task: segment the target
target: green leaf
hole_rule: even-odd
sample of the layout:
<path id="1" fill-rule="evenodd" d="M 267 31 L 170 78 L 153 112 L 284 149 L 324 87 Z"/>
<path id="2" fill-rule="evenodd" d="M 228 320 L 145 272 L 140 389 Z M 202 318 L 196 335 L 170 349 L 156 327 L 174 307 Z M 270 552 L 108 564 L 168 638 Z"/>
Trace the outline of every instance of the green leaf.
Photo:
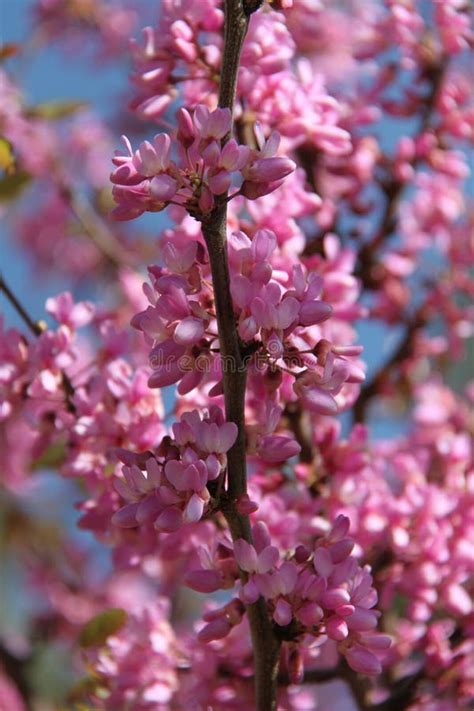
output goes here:
<path id="1" fill-rule="evenodd" d="M 107 690 L 100 678 L 96 676 L 88 676 L 79 679 L 69 691 L 67 698 L 68 702 L 75 705 L 74 706 L 75 711 L 93 711 L 92 707 L 86 703 L 85 697 L 93 694 L 102 698 L 106 697 Z"/>
<path id="2" fill-rule="evenodd" d="M 70 101 L 54 101 L 37 104 L 26 111 L 27 116 L 31 118 L 39 118 L 49 120 L 57 120 L 68 117 L 82 110 L 88 106 L 87 102 L 72 100 Z"/>
<path id="3" fill-rule="evenodd" d="M 9 140 L 4 137 L 5 136 L 0 136 L 0 168 L 8 174 L 12 174 L 15 168 L 15 158 L 12 145 Z"/>
<path id="4" fill-rule="evenodd" d="M 127 619 L 127 615 L 126 611 L 120 608 L 111 608 L 101 612 L 92 618 L 82 629 L 79 636 L 79 645 L 84 648 L 103 645 L 106 641 L 108 637 L 112 635 L 122 628 Z"/>
<path id="5" fill-rule="evenodd" d="M 24 171 L 19 171 L 12 174 L 0 178 L 0 202 L 4 202 L 9 201 L 19 196 L 20 194 L 31 180 L 31 176 Z"/>
<path id="6" fill-rule="evenodd" d="M 60 466 L 64 462 L 66 451 L 66 446 L 65 441 L 58 441 L 52 443 L 33 463 L 32 470 L 45 469 L 54 469 Z"/>

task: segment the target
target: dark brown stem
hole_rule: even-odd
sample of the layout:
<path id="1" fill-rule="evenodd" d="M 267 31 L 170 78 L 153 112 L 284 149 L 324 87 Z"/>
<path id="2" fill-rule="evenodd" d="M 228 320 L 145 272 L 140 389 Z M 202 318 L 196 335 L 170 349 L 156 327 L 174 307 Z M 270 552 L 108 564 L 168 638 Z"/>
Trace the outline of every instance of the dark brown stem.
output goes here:
<path id="1" fill-rule="evenodd" d="M 119 241 L 86 200 L 74 194 L 73 190 L 63 181 L 59 179 L 58 185 L 61 196 L 68 205 L 71 213 L 78 223 L 89 237 L 103 256 L 116 268 L 132 265 L 132 260 Z"/>
<path id="2" fill-rule="evenodd" d="M 0 273 L 0 292 L 3 292 L 9 301 L 32 333 L 36 336 L 40 335 L 44 329 L 38 321 L 34 321 L 23 306 L 5 281 L 2 275 Z"/>
<path id="3" fill-rule="evenodd" d="M 238 426 L 238 438 L 228 453 L 227 490 L 221 500 L 221 509 L 228 523 L 233 540 L 244 538 L 248 543 L 252 541 L 249 517 L 239 513 L 236 507 L 236 499 L 247 491 L 245 427 L 244 407 L 246 384 L 246 370 L 242 355 L 241 343 L 237 332 L 231 295 L 227 249 L 227 202 L 224 194 L 210 215 L 202 221 L 202 229 L 209 255 L 213 283 L 222 370 L 226 418 Z M 246 607 L 251 631 L 254 658 L 255 690 L 255 707 L 257 711 L 273 711 L 276 707 L 276 686 L 280 644 L 274 634 L 264 601 L 261 597 L 256 603 Z M 219 107 L 233 109 L 241 50 L 247 29 L 250 14 L 259 7 L 260 2 L 241 0 L 225 0 L 225 36 L 219 96 Z M 222 142 L 229 140 L 231 131 Z"/>
<path id="4" fill-rule="evenodd" d="M 225 0 L 224 47 L 220 80 L 218 106 L 222 108 L 228 108 L 232 111 L 234 106 L 241 49 L 243 44 L 248 27 L 249 17 L 249 13 L 244 8 L 244 4 L 245 0 Z M 228 139 L 228 135 L 224 139 L 224 144 Z"/>
<path id="5" fill-rule="evenodd" d="M 380 225 L 375 235 L 370 241 L 363 245 L 359 252 L 357 274 L 362 280 L 366 288 L 370 289 L 377 288 L 381 277 L 383 277 L 384 269 L 377 266 L 377 254 L 380 249 L 395 230 L 397 222 L 396 217 L 400 201 L 404 191 L 405 184 L 391 176 L 386 182 L 383 188 L 385 196 L 385 208 L 380 221 Z M 430 127 L 431 119 L 446 70 L 447 63 L 444 57 L 436 61 L 433 57 L 428 57 L 425 71 L 425 76 L 429 83 L 429 93 L 422 105 L 418 135 L 423 135 Z M 420 159 L 415 157 L 412 164 L 414 168 L 418 165 Z"/>
<path id="6" fill-rule="evenodd" d="M 6 282 L 2 275 L 0 273 L 0 292 L 3 292 L 16 311 L 30 330 L 36 337 L 40 336 L 46 327 L 45 325 L 43 326 L 41 322 L 33 320 Z M 72 401 L 72 397 L 74 393 L 74 388 L 69 378 L 63 370 L 62 373 L 62 382 L 66 397 L 67 408 L 71 412 L 75 412 L 75 406 Z"/>
<path id="7" fill-rule="evenodd" d="M 415 699 L 418 685 L 423 679 L 426 671 L 422 669 L 411 676 L 402 678 L 393 686 L 391 695 L 384 701 L 371 707 L 371 711 L 403 711 L 411 705 Z"/>
<path id="8" fill-rule="evenodd" d="M 312 429 L 311 420 L 308 413 L 301 406 L 299 402 L 290 402 L 285 406 L 284 415 L 287 420 L 288 424 L 301 448 L 299 456 L 300 461 L 304 463 L 311 464 L 314 460 L 315 453 L 312 438 Z"/>
<path id="9" fill-rule="evenodd" d="M 359 711 L 371 711 L 371 707 L 367 701 L 368 679 L 352 670 L 349 666 L 341 664 L 340 667 L 340 678 L 346 682 L 350 688 L 353 697 L 358 707 Z"/>
<path id="10" fill-rule="evenodd" d="M 236 424 L 239 430 L 236 442 L 228 453 L 228 493 L 231 500 L 235 500 L 247 490 L 245 453 L 246 449 L 245 436 L 244 403 L 246 384 L 246 372 L 241 353 L 241 347 L 235 325 L 234 312 L 230 291 L 230 284 L 227 251 L 226 228 L 226 204 L 217 207 L 207 220 L 203 221 L 202 228 L 208 250 L 212 276 L 218 329 L 226 415 L 227 420 Z"/>
<path id="11" fill-rule="evenodd" d="M 354 406 L 354 422 L 364 422 L 367 408 L 372 398 L 378 394 L 389 381 L 397 365 L 408 358 L 412 355 L 418 333 L 421 328 L 426 324 L 428 317 L 425 304 L 416 311 L 407 325 L 405 334 L 399 345 L 395 350 L 390 357 L 374 376 L 371 381 L 362 388 L 359 396 Z"/>
<path id="12" fill-rule="evenodd" d="M 0 671 L 4 671 L 12 681 L 21 696 L 26 709 L 32 709 L 32 690 L 29 683 L 27 669 L 31 660 L 30 656 L 26 659 L 20 659 L 11 654 L 9 650 L 0 644 Z"/>

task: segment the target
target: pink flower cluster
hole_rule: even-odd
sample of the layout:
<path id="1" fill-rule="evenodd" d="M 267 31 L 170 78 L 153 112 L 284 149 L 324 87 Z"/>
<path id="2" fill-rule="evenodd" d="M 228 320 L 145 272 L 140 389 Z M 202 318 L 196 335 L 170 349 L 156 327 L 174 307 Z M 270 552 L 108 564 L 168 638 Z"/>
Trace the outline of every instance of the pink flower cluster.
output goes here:
<path id="1" fill-rule="evenodd" d="M 361 347 L 338 344 L 345 333 L 350 340 L 353 332 L 330 325 L 331 306 L 320 297 L 324 289 L 331 298 L 342 301 L 343 305 L 337 305 L 335 317 L 353 318 L 354 308 L 346 305 L 345 299 L 354 299 L 354 292 L 347 276 L 332 271 L 330 283 L 314 273 L 306 276 L 301 265 L 285 263 L 278 251 L 274 234 L 266 230 L 256 231 L 251 239 L 241 232 L 232 234 L 229 243 L 231 287 L 238 318 L 240 336 L 250 350 L 250 366 L 256 377 L 265 378 L 269 368 L 292 375 L 295 393 L 316 412 L 327 414 L 336 412 L 339 406 L 335 398 L 347 384 L 363 382 L 363 372 L 350 358 L 360 354 Z M 145 287 L 151 306 L 133 318 L 132 325 L 144 332 L 152 348 L 149 359 L 154 371 L 150 379 L 151 387 L 160 387 L 179 382 L 179 393 L 183 396 L 210 378 L 217 378 L 215 348 L 216 328 L 212 305 L 213 296 L 207 285 L 208 266 L 201 242 L 192 239 L 185 244 L 180 232 L 171 233 L 163 251 L 164 267 L 150 267 L 153 289 Z M 337 345 L 327 339 L 334 335 Z M 324 322 L 329 324 L 327 331 Z"/>
<path id="2" fill-rule="evenodd" d="M 373 581 L 368 566 L 361 568 L 356 559 L 350 555 L 355 543 L 348 535 L 349 519 L 344 516 L 339 516 L 326 536 L 316 540 L 313 550 L 304 545 L 298 546 L 292 555 L 282 558 L 278 547 L 272 545 L 268 530 L 262 521 L 253 526 L 254 546 L 239 538 L 234 544 L 234 555 L 239 568 L 247 573 L 247 581 L 242 584 L 239 595 L 244 604 L 254 603 L 261 595 L 265 600 L 270 614 L 282 639 L 295 644 L 311 645 L 315 640 L 319 645 L 328 638 L 338 643 L 338 648 L 354 670 L 366 674 L 379 674 L 382 668 L 377 653 L 390 647 L 390 637 L 375 631 L 380 613 L 372 609 L 377 601 L 377 593 L 372 585 Z M 243 611 L 236 599 L 227 605 L 204 618 L 208 623 L 199 633 L 202 640 L 218 639 L 228 634 L 235 625 L 241 622 Z M 220 565 L 217 569 L 198 570 L 188 573 L 187 584 L 201 591 L 214 591 L 223 585 L 223 569 Z M 301 683 L 303 670 L 300 665 L 297 676 L 292 679 L 293 683 Z"/>
<path id="3" fill-rule="evenodd" d="M 230 262 L 235 271 L 231 284 L 232 296 L 240 314 L 238 329 L 242 340 L 248 342 L 257 339 L 272 364 L 280 364 L 295 375 L 294 391 L 308 408 L 322 414 L 334 414 L 339 409 L 334 396 L 339 393 L 344 383 L 360 383 L 365 379 L 362 371 L 346 357 L 359 355 L 362 349 L 357 346 L 336 346 L 324 339 L 318 340 L 311 349 L 304 340 L 304 330 L 330 319 L 332 312 L 330 304 L 321 299 L 324 282 L 323 278 L 314 272 L 306 276 L 302 264 L 294 264 L 291 273 L 283 279 L 272 267 L 271 257 L 277 246 L 275 234 L 261 229 L 255 233 L 251 241 L 244 233 L 234 233 L 230 241 Z"/>
<path id="4" fill-rule="evenodd" d="M 147 211 L 160 211 L 170 204 L 182 206 L 192 215 L 199 219 L 211 212 L 215 204 L 215 197 L 225 195 L 231 186 L 233 178 L 239 178 L 241 188 L 236 192 L 253 200 L 276 189 L 281 183 L 284 177 L 294 170 L 295 164 L 290 159 L 276 156 L 280 137 L 274 132 L 266 142 L 264 136 L 258 133 L 258 150 L 229 139 L 222 148 L 221 141 L 229 133 L 231 126 L 231 115 L 229 109 L 217 109 L 211 113 L 204 105 L 198 105 L 192 115 L 184 108 L 180 109 L 177 116 L 178 125 L 177 140 L 179 144 L 179 164 L 170 159 L 171 140 L 168 134 L 159 134 L 155 136 L 153 144 L 145 140 L 134 153 L 128 139 L 123 138 L 129 154 L 125 156 L 116 155 L 113 161 L 117 167 L 110 177 L 114 185 L 113 195 L 117 205 L 112 215 L 117 219 L 124 220 L 132 219 Z"/>
<path id="5" fill-rule="evenodd" d="M 72 0 L 66 4 L 59 0 L 36 0 L 32 7 L 35 24 L 45 39 L 59 41 L 68 52 L 79 47 L 84 51 L 84 42 L 90 44 L 96 52 L 99 60 L 115 58 L 125 49 L 130 34 L 137 22 L 138 16 L 133 4 L 109 3 L 103 0 L 93 3 L 85 3 L 81 0 Z"/>
<path id="6" fill-rule="evenodd" d="M 173 439 L 165 438 L 155 456 L 146 454 L 135 455 L 124 452 L 121 457 L 126 461 L 123 470 L 123 479 L 118 479 L 115 484 L 117 491 L 128 502 L 114 514 L 112 522 L 119 527 L 135 527 L 143 523 L 152 522 L 157 530 L 167 532 L 175 531 L 185 523 L 200 521 L 210 504 L 211 496 L 208 487 L 209 482 L 215 482 L 225 473 L 227 452 L 233 445 L 237 436 L 236 424 L 225 422 L 221 410 L 214 405 L 208 414 L 201 417 L 197 411 L 186 413 L 179 422 L 173 425 Z"/>
<path id="7" fill-rule="evenodd" d="M 161 597 L 151 604 L 128 615 L 125 625 L 115 633 L 108 636 L 104 644 L 87 650 L 84 652 L 86 662 L 94 671 L 95 677 L 94 690 L 89 696 L 95 708 L 105 711 L 115 711 L 119 708 L 130 706 L 139 711 L 166 711 L 178 687 L 178 677 L 176 665 L 177 641 L 168 620 L 168 601 Z"/>
<path id="8" fill-rule="evenodd" d="M 287 27 L 285 15 L 267 7 L 264 11 L 252 14 L 243 48 L 237 88 L 237 110 L 243 123 L 253 124 L 252 116 L 256 114 L 267 132 L 278 130 L 289 145 L 298 146 L 308 141 L 322 151 L 331 155 L 344 155 L 350 152 L 350 134 L 340 126 L 343 108 L 335 99 L 327 94 L 322 76 L 313 72 L 309 63 L 302 59 L 296 60 L 296 41 Z M 176 0 L 165 0 L 158 27 L 145 27 L 143 47 L 133 40 L 132 48 L 136 69 L 132 82 L 138 89 L 138 95 L 130 105 L 141 117 L 158 121 L 178 95 L 178 85 L 182 85 L 185 105 L 193 107 L 202 104 L 215 105 L 211 97 L 217 86 L 222 49 L 222 36 L 223 12 L 217 0 L 187 3 L 184 14 L 181 3 Z M 281 9 L 290 9 L 290 3 L 280 3 Z"/>

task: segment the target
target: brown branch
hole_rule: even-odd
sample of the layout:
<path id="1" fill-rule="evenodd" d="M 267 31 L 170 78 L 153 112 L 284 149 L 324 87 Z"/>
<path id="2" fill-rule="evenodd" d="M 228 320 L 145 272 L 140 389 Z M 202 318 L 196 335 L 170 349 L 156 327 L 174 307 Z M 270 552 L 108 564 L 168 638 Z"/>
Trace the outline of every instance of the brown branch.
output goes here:
<path id="1" fill-rule="evenodd" d="M 234 445 L 228 453 L 227 490 L 221 499 L 221 509 L 228 523 L 233 540 L 240 538 L 252 542 L 249 517 L 239 513 L 236 507 L 236 499 L 247 491 L 245 426 L 244 407 L 246 384 L 246 370 L 242 355 L 241 343 L 237 333 L 231 296 L 227 249 L 227 195 L 223 195 L 210 215 L 202 221 L 202 229 L 208 250 L 213 283 L 219 338 L 226 418 L 238 426 L 238 436 Z M 255 708 L 259 711 L 273 711 L 276 707 L 276 683 L 280 644 L 273 632 L 264 601 L 261 597 L 256 603 L 246 607 L 251 631 L 254 658 L 255 688 Z M 219 96 L 219 107 L 233 109 L 241 50 L 248 26 L 249 16 L 261 3 L 249 0 L 226 0 L 225 11 L 224 46 Z M 230 136 L 230 132 L 223 140 L 224 145 Z"/>
<path id="2" fill-rule="evenodd" d="M 13 307 L 33 334 L 38 337 L 43 332 L 44 328 L 39 321 L 32 319 L 30 315 L 10 288 L 6 282 L 2 274 L 0 274 L 0 292 L 3 292 Z"/>
<path id="3" fill-rule="evenodd" d="M 31 662 L 31 656 L 24 659 L 17 658 L 2 644 L 0 644 L 0 670 L 7 674 L 13 683 L 17 692 L 20 694 L 25 707 L 29 711 L 33 708 L 32 699 L 32 689 L 28 677 L 28 666 Z"/>
<path id="4" fill-rule="evenodd" d="M 377 263 L 377 253 L 396 229 L 396 215 L 405 186 L 405 183 L 398 180 L 391 175 L 382 188 L 385 195 L 385 208 L 381 218 L 379 227 L 374 237 L 362 246 L 359 252 L 356 273 L 362 280 L 366 288 L 371 289 L 377 288 L 384 271 Z M 423 135 L 429 128 L 437 99 L 447 67 L 446 58 L 442 57 L 437 60 L 429 54 L 426 58 L 424 74 L 429 83 L 429 93 L 422 105 L 418 135 Z M 414 169 L 419 163 L 421 158 L 415 157 L 412 164 Z"/>
<path id="5" fill-rule="evenodd" d="M 354 406 L 354 422 L 362 422 L 365 420 L 367 408 L 372 398 L 381 392 L 385 385 L 389 382 L 394 369 L 403 361 L 411 357 L 413 353 L 419 330 L 425 326 L 428 320 L 428 315 L 426 306 L 424 303 L 415 313 L 407 325 L 405 334 L 399 345 L 392 354 L 385 364 L 380 368 L 371 381 L 362 387 L 358 398 Z"/>
<path id="6" fill-rule="evenodd" d="M 314 460 L 315 453 L 312 438 L 312 429 L 311 419 L 308 412 L 304 411 L 299 402 L 288 402 L 283 413 L 294 436 L 301 449 L 299 456 L 299 460 L 303 463 L 311 464 Z"/>
<path id="7" fill-rule="evenodd" d="M 4 277 L 0 273 L 0 292 L 3 292 L 13 307 L 36 338 L 42 334 L 46 327 L 39 321 L 34 321 L 22 304 L 5 281 Z M 62 384 L 65 392 L 67 409 L 71 412 L 75 412 L 76 408 L 72 400 L 75 390 L 69 378 L 65 372 L 61 370 Z"/>
<path id="8" fill-rule="evenodd" d="M 411 676 L 402 678 L 401 680 L 397 681 L 393 688 L 391 695 L 384 701 L 371 707 L 369 711 L 403 711 L 411 705 L 415 699 L 418 685 L 420 681 L 424 678 L 424 668 Z"/>
<path id="9" fill-rule="evenodd" d="M 67 204 L 71 213 L 78 223 L 89 237 L 103 256 L 116 268 L 133 265 L 133 261 L 130 255 L 124 248 L 120 242 L 85 199 L 79 197 L 65 182 L 58 179 L 58 187 L 61 197 Z"/>

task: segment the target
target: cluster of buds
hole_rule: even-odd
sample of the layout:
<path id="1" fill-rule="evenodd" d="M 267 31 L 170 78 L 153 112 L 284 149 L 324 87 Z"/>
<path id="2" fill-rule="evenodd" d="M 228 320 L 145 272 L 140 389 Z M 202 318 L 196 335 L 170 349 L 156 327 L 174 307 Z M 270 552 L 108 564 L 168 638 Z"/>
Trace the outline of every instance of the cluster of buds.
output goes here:
<path id="1" fill-rule="evenodd" d="M 233 234 L 230 241 L 230 259 L 232 271 L 238 272 L 231 279 L 231 289 L 234 302 L 239 312 L 238 328 L 240 337 L 246 342 L 257 340 L 273 366 L 289 370 L 295 378 L 293 389 L 307 409 L 325 415 L 336 414 L 339 408 L 336 397 L 345 383 L 362 383 L 366 377 L 360 367 L 348 358 L 360 355 L 362 348 L 358 346 L 336 346 L 326 339 L 316 337 L 321 334 L 314 332 L 315 342 L 313 346 L 302 336 L 311 336 L 311 328 L 329 319 L 333 310 L 330 304 L 321 299 L 324 285 L 323 276 L 314 272 L 306 275 L 302 264 L 294 264 L 291 271 L 275 270 L 272 265 L 272 257 L 277 247 L 276 235 L 268 230 L 258 230 L 251 241 L 243 232 Z"/>
<path id="2" fill-rule="evenodd" d="M 114 200 L 118 203 L 112 215 L 119 220 L 129 220 L 137 217 L 146 211 L 157 212 L 172 204 L 181 206 L 197 219 L 202 219 L 211 212 L 215 205 L 215 197 L 226 195 L 234 180 L 238 184 L 232 197 L 240 194 L 252 200 L 271 192 L 281 185 L 283 179 L 295 169 L 295 164 L 288 158 L 278 157 L 279 135 L 273 132 L 267 141 L 259 130 L 255 131 L 259 148 L 253 149 L 245 145 L 239 145 L 235 139 L 225 140 L 231 130 L 231 113 L 229 109 L 217 109 L 211 112 L 206 106 L 198 105 L 192 114 L 182 107 L 177 114 L 178 129 L 176 137 L 179 145 L 178 163 L 170 159 L 171 140 L 168 134 L 157 134 L 152 142 L 145 141 L 134 152 L 128 139 L 123 137 L 127 150 L 127 155 L 116 155 L 112 161 L 117 167 L 111 176 Z"/>
<path id="3" fill-rule="evenodd" d="M 151 522 L 158 531 L 167 532 L 177 531 L 184 523 L 199 522 L 210 502 L 211 496 L 207 487 L 209 482 L 216 482 L 226 469 L 226 454 L 237 438 L 237 425 L 224 421 L 224 416 L 218 407 L 214 406 L 202 418 L 197 411 L 185 413 L 179 422 L 173 425 L 173 438 L 165 437 L 155 455 L 150 452 L 135 454 L 125 451 L 118 453 L 125 465 L 123 469 L 123 479 L 117 479 L 115 486 L 118 492 L 127 503 L 114 514 L 112 522 L 119 527 L 132 528 Z"/>
<path id="4" fill-rule="evenodd" d="M 265 600 L 269 614 L 281 639 L 290 643 L 293 655 L 297 646 L 333 640 L 351 668 L 358 672 L 370 675 L 379 674 L 382 668 L 380 654 L 391 645 L 391 637 L 375 631 L 380 613 L 374 609 L 377 599 L 369 566 L 361 567 L 356 558 L 351 555 L 354 545 L 352 538 L 348 537 L 349 519 L 339 514 L 327 535 L 316 540 L 313 550 L 301 544 L 282 561 L 279 549 L 272 545 L 267 527 L 261 520 L 253 526 L 253 545 L 240 538 L 234 544 L 235 561 L 246 577 L 240 586 L 239 599 L 245 604 L 254 603 L 260 597 Z M 200 632 L 201 639 L 208 641 L 226 636 L 244 615 L 236 599 L 204 619 L 209 623 Z M 225 584 L 226 579 L 220 568 L 214 570 L 197 570 L 187 576 L 188 585 L 200 591 L 212 592 Z M 297 674 L 291 682 L 301 683 L 303 670 L 302 664 L 290 665 Z"/>

